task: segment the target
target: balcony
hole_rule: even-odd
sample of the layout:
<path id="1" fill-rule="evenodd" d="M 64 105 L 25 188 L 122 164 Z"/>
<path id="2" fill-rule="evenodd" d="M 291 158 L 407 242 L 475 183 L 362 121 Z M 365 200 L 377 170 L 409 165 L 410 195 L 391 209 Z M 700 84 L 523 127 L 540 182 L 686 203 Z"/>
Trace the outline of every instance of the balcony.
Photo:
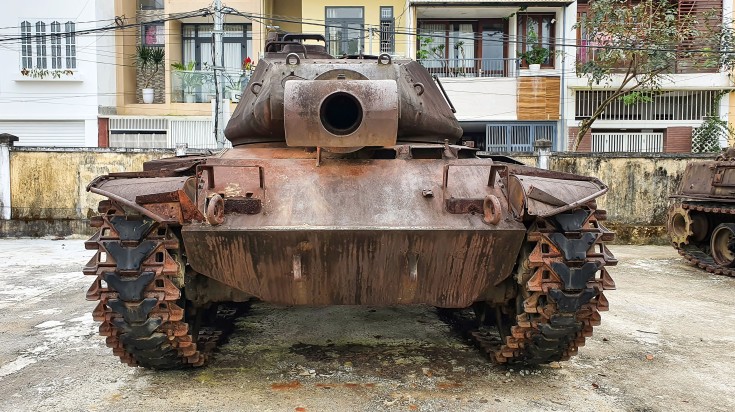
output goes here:
<path id="1" fill-rule="evenodd" d="M 663 152 L 663 140 L 664 134 L 660 132 L 637 133 L 615 132 L 610 133 L 592 133 L 591 152 L 595 153 L 606 152 L 633 152 L 637 153 L 646 152 Z"/>
<path id="2" fill-rule="evenodd" d="M 171 101 L 174 103 L 209 103 L 216 95 L 214 72 L 211 70 L 194 70 L 190 71 L 180 70 L 174 70 L 172 73 L 172 80 Z M 223 75 L 223 80 L 225 93 L 225 97 L 237 103 L 242 92 L 248 83 L 250 75 L 242 71 L 225 71 Z"/>
<path id="3" fill-rule="evenodd" d="M 439 77 L 497 78 L 513 78 L 518 76 L 520 65 L 520 59 L 516 58 L 462 58 L 440 59 L 437 58 L 433 59 L 420 59 L 419 63 L 423 65 L 429 72 Z"/>

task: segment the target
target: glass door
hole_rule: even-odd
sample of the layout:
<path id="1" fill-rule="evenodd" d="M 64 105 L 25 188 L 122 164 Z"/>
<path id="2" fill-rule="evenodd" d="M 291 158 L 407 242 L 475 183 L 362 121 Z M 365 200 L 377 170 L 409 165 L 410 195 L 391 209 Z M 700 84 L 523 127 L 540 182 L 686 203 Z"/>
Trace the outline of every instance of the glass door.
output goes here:
<path id="1" fill-rule="evenodd" d="M 504 77 L 512 72 L 509 61 L 505 59 L 507 55 L 506 41 L 507 27 L 505 22 L 501 19 L 490 19 L 488 20 L 483 20 L 480 25 L 482 36 L 481 54 L 482 58 L 480 62 L 481 77 Z"/>

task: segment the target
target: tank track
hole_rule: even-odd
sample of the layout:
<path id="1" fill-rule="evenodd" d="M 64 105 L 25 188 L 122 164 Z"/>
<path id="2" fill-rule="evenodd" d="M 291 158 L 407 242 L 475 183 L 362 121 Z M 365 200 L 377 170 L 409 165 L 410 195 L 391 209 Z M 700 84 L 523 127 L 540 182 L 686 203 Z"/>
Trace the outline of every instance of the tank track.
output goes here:
<path id="1" fill-rule="evenodd" d="M 209 354 L 226 334 L 226 328 L 239 313 L 238 308 L 227 308 L 220 305 L 208 310 L 198 309 L 202 315 L 199 323 L 185 317 L 186 301 L 182 295 L 186 266 L 180 250 L 180 243 L 173 228 L 145 219 L 134 220 L 113 210 L 93 220 L 93 226 L 99 227 L 98 232 L 85 243 L 86 248 L 98 251 L 85 267 L 82 273 L 96 277 L 87 294 L 87 300 L 100 301 L 93 312 L 93 320 L 101 322 L 99 334 L 106 337 L 106 344 L 121 361 L 131 366 L 139 366 L 156 369 L 171 369 L 200 366 L 204 364 Z M 195 332 L 188 322 L 197 324 Z"/>
<path id="2" fill-rule="evenodd" d="M 599 312 L 608 310 L 609 304 L 602 291 L 615 289 L 615 284 L 604 266 L 613 266 L 618 262 L 603 243 L 614 239 L 614 235 L 598 222 L 605 219 L 605 212 L 591 209 L 578 209 L 573 212 L 544 219 L 539 218 L 527 234 L 525 252 L 520 256 L 516 267 L 515 278 L 518 282 L 518 296 L 505 315 L 506 322 L 501 326 L 502 320 L 495 320 L 494 327 L 484 324 L 483 320 L 469 316 L 467 311 L 442 311 L 441 316 L 459 333 L 466 337 L 485 355 L 492 361 L 499 364 L 518 364 L 535 365 L 565 360 L 576 354 L 579 346 L 584 346 L 586 338 L 592 336 L 594 326 L 599 326 L 601 318 Z"/>
<path id="3" fill-rule="evenodd" d="M 687 244 L 682 246 L 676 244 L 672 245 L 677 249 L 678 253 L 694 265 L 709 272 L 714 274 L 735 277 L 735 268 L 724 267 L 716 263 L 714 259 L 707 253 L 699 247 L 693 244 Z M 672 206 L 673 209 L 678 206 L 685 210 L 691 210 L 708 213 L 731 215 L 735 216 L 735 206 L 730 206 L 719 204 L 681 202 Z"/>

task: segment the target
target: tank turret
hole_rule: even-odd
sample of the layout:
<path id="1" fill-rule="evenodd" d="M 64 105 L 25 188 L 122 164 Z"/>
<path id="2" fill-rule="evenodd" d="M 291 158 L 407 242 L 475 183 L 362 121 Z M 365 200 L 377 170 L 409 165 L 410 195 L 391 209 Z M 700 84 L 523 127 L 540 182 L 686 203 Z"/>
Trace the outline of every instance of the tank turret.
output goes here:
<path id="1" fill-rule="evenodd" d="M 442 143 L 447 139 L 453 144 L 461 137 L 462 131 L 447 101 L 429 73 L 415 61 L 394 59 L 389 55 L 336 58 L 327 55 L 323 45 L 303 44 L 308 40 L 324 40 L 321 35 L 286 35 L 282 41 L 271 41 L 266 44 L 265 58 L 260 61 L 225 131 L 226 136 L 234 146 L 251 143 L 286 142 L 288 146 L 338 148 L 353 148 L 367 146 L 389 146 L 402 142 Z"/>

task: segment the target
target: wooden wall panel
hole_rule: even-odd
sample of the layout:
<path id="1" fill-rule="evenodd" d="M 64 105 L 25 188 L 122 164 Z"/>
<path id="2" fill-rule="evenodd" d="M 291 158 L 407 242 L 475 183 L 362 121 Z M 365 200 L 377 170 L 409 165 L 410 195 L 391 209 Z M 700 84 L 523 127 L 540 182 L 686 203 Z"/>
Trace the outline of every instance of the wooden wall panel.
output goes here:
<path id="1" fill-rule="evenodd" d="M 664 152 L 669 153 L 690 153 L 692 150 L 692 137 L 693 127 L 670 127 L 666 129 L 664 137 Z"/>
<path id="2" fill-rule="evenodd" d="M 558 120 L 560 117 L 560 77 L 518 77 L 517 105 L 518 120 Z"/>

